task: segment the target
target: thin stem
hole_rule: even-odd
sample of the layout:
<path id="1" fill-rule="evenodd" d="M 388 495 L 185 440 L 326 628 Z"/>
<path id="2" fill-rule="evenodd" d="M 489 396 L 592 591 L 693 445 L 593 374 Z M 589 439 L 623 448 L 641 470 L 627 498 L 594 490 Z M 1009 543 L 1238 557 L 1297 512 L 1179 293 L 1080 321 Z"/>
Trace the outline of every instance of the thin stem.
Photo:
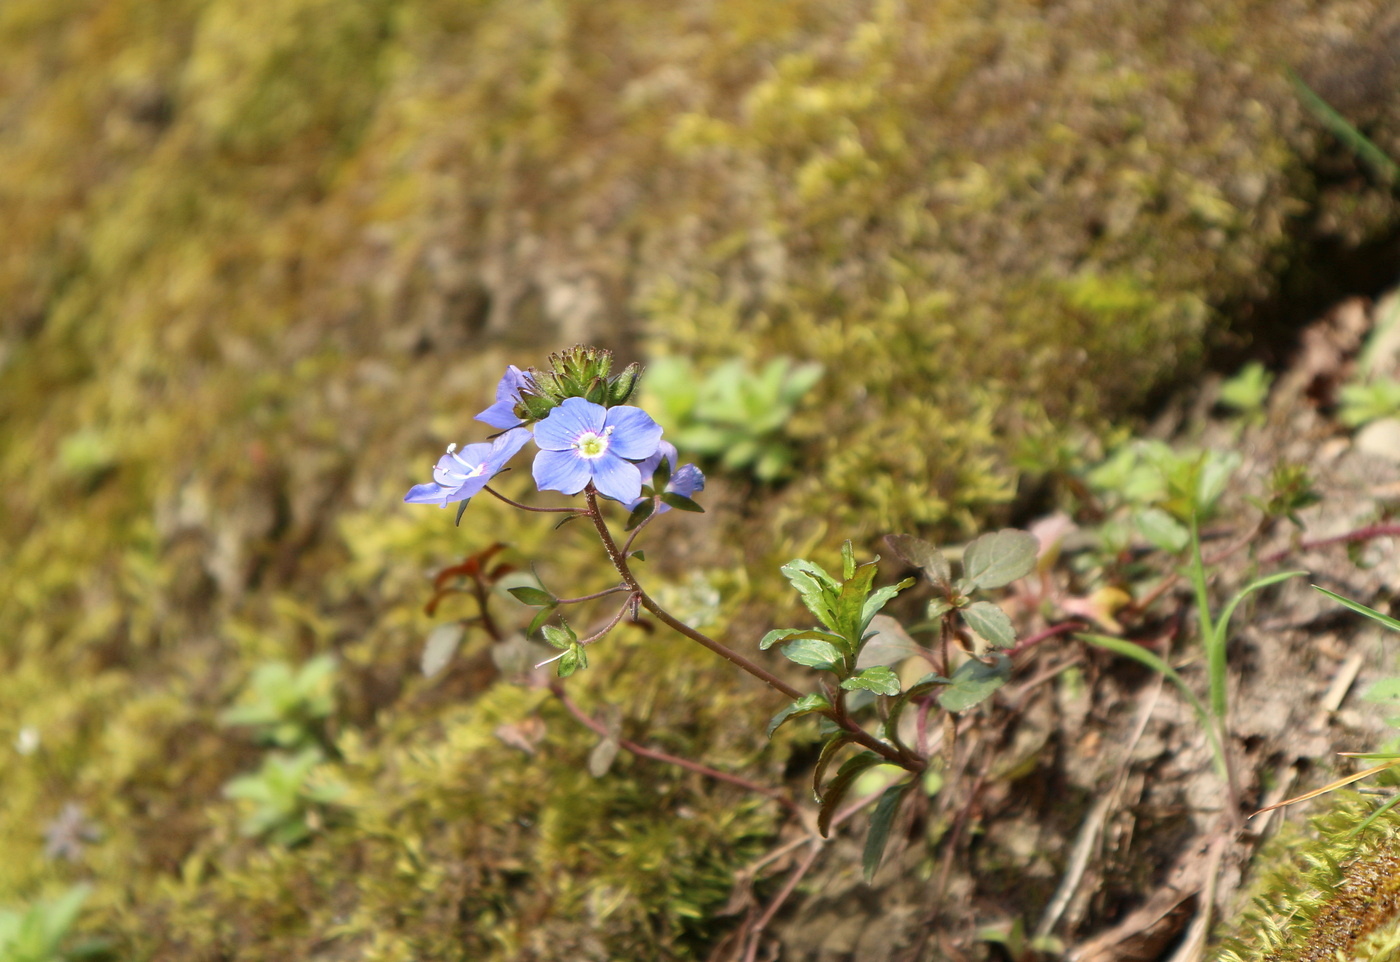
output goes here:
<path id="1" fill-rule="evenodd" d="M 663 763 L 672 764 L 705 777 L 730 783 L 774 800 L 793 813 L 799 812 L 799 806 L 784 792 L 751 781 L 740 776 L 730 774 L 690 760 L 619 738 L 617 744 L 629 753 Z M 568 697 L 562 683 L 556 680 L 550 683 L 550 690 L 564 705 L 576 719 L 602 737 L 610 737 L 605 725 L 590 716 Z"/>
<path id="2" fill-rule="evenodd" d="M 628 602 L 624 604 L 607 624 L 596 632 L 579 641 L 580 646 L 585 646 L 593 643 L 605 636 L 619 623 L 632 605 L 632 598 L 629 598 Z"/>
<path id="3" fill-rule="evenodd" d="M 531 506 L 516 501 L 498 492 L 489 486 L 485 486 L 483 490 L 500 500 L 512 506 L 522 510 L 539 513 L 558 513 L 579 514 L 576 508 Z"/>
<path id="4" fill-rule="evenodd" d="M 637 601 L 664 624 L 730 662 L 794 701 L 803 697 L 803 693 L 768 671 L 722 643 L 711 638 L 675 618 L 646 593 L 631 570 L 624 552 L 619 548 L 602 516 L 594 486 L 591 482 L 584 490 L 588 505 L 587 515 L 593 522 L 610 560 Z M 821 712 L 849 733 L 854 741 L 905 769 L 914 772 L 922 770 L 923 761 L 911 759 L 894 747 L 875 738 L 842 713 L 834 710 Z"/>
<path id="5" fill-rule="evenodd" d="M 560 605 L 570 605 L 598 599 L 616 593 L 629 590 L 627 585 L 620 584 L 594 593 L 574 598 L 566 599 L 556 599 L 553 604 Z"/>
<path id="6" fill-rule="evenodd" d="M 630 556 L 633 543 L 642 530 L 658 515 L 655 509 L 637 525 L 630 534 L 622 549 L 624 555 Z"/>

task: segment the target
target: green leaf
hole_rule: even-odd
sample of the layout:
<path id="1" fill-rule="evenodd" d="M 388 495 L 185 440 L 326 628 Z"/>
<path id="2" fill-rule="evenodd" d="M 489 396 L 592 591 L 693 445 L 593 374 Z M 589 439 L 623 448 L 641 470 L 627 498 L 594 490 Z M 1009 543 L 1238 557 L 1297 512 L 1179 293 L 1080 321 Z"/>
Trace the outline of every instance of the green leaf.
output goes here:
<path id="1" fill-rule="evenodd" d="M 1149 507 L 1136 512 L 1133 519 L 1138 530 L 1153 546 L 1167 552 L 1176 553 L 1184 549 L 1190 542 L 1190 534 L 1187 528 L 1161 508 Z"/>
<path id="2" fill-rule="evenodd" d="M 526 631 L 527 636 L 535 633 L 552 615 L 557 610 L 557 606 L 551 606 L 540 609 L 535 615 Z"/>
<path id="3" fill-rule="evenodd" d="M 798 592 L 808 610 L 812 612 L 824 626 L 833 631 L 840 632 L 832 608 L 836 596 L 837 584 L 821 567 L 802 559 L 795 559 L 779 569 Z"/>
<path id="4" fill-rule="evenodd" d="M 660 497 L 663 503 L 675 509 L 696 513 L 704 513 L 704 508 L 691 499 L 675 492 L 663 492 Z"/>
<path id="5" fill-rule="evenodd" d="M 865 628 L 864 611 L 878 567 L 873 561 L 856 568 L 852 576 L 842 584 L 832 608 L 835 621 L 834 630 L 844 638 L 843 649 L 850 654 L 855 655 Z"/>
<path id="6" fill-rule="evenodd" d="M 1256 580 L 1237 592 L 1226 605 L 1219 618 L 1215 620 L 1212 634 L 1204 637 L 1207 659 L 1212 711 L 1223 724 L 1227 709 L 1227 666 L 1226 651 L 1229 633 L 1229 624 L 1238 605 L 1250 595 L 1266 587 L 1308 573 L 1301 569 L 1273 574 Z"/>
<path id="7" fill-rule="evenodd" d="M 519 601 L 528 606 L 537 607 L 553 605 L 557 600 L 552 594 L 538 588 L 527 586 L 508 588 L 509 593 Z"/>
<path id="8" fill-rule="evenodd" d="M 574 643 L 559 661 L 557 675 L 561 678 L 567 678 L 576 671 L 588 667 L 587 655 L 584 647 Z"/>
<path id="9" fill-rule="evenodd" d="M 841 688 L 848 690 L 866 690 L 879 694 L 892 696 L 900 693 L 899 678 L 893 670 L 885 666 L 875 666 L 864 670 L 858 674 L 841 682 Z"/>
<path id="10" fill-rule="evenodd" d="M 1121 638 L 1090 633 L 1083 633 L 1075 636 L 1084 641 L 1136 661 L 1162 674 L 1176 686 L 1196 714 L 1201 725 L 1206 732 L 1213 751 L 1217 773 L 1223 781 L 1228 777 L 1224 751 L 1211 716 L 1206 707 L 1189 687 L 1178 673 L 1165 661 L 1154 653 L 1133 642 Z"/>
<path id="11" fill-rule="evenodd" d="M 823 670 L 836 670 L 844 666 L 844 656 L 836 646 L 826 641 L 810 638 L 803 638 L 788 643 L 781 649 L 781 653 L 790 660 L 798 664 Z"/>
<path id="12" fill-rule="evenodd" d="M 570 649 L 578 637 L 568 625 L 561 626 L 544 625 L 542 632 L 544 639 L 551 645 L 557 649 Z"/>
<path id="13" fill-rule="evenodd" d="M 849 732 L 839 731 L 830 738 L 823 746 L 813 771 L 813 798 L 819 805 L 822 800 L 821 785 L 827 768 L 841 748 L 853 742 L 853 737 Z"/>
<path id="14" fill-rule="evenodd" d="M 1010 659 L 1001 654 L 994 654 L 991 664 L 974 659 L 964 663 L 955 670 L 947 688 L 939 696 L 939 704 L 948 712 L 962 712 L 984 701 L 1008 681 L 1010 673 Z"/>
<path id="15" fill-rule="evenodd" d="M 796 700 L 777 713 L 769 722 L 765 730 L 765 735 L 770 739 L 776 730 L 789 719 L 811 713 L 827 710 L 833 707 L 823 694 L 813 693 Z"/>
<path id="16" fill-rule="evenodd" d="M 823 797 L 818 819 L 818 826 L 821 836 L 828 837 L 830 824 L 840 803 L 857 777 L 868 768 L 886 761 L 882 756 L 866 750 L 846 760 L 838 771 Z"/>
<path id="17" fill-rule="evenodd" d="M 869 885 L 880 866 L 894 820 L 907 793 L 914 783 L 912 779 L 899 784 L 893 785 L 886 789 L 880 798 L 872 815 L 863 855 L 863 869 L 864 879 Z"/>
<path id="18" fill-rule="evenodd" d="M 630 531 L 634 529 L 649 517 L 655 511 L 655 501 L 651 498 L 644 498 L 632 511 L 626 521 L 624 527 L 624 531 Z"/>
<path id="19" fill-rule="evenodd" d="M 843 543 L 842 550 L 843 572 L 843 580 L 849 581 L 854 575 L 856 568 L 853 543 L 848 539 Z"/>
<path id="20" fill-rule="evenodd" d="M 937 687 L 951 684 L 951 680 L 935 673 L 931 673 L 922 677 L 902 693 L 890 704 L 889 713 L 884 725 L 885 734 L 890 740 L 900 744 L 898 733 L 899 718 L 908 703 L 927 694 Z"/>
<path id="21" fill-rule="evenodd" d="M 966 579 L 977 588 L 986 589 L 1004 586 L 1030 573 L 1034 568 L 1039 546 L 1038 540 L 1027 532 L 1014 529 L 1005 529 L 1000 531 L 980 536 L 968 545 L 963 556 L 963 572 Z"/>
<path id="22" fill-rule="evenodd" d="M 823 640 L 838 645 L 843 641 L 841 636 L 815 628 L 805 629 L 775 629 L 765 634 L 759 644 L 760 650 L 766 650 L 776 643 L 782 641 L 809 638 Z"/>
<path id="23" fill-rule="evenodd" d="M 883 587 L 875 591 L 866 599 L 861 612 L 860 631 L 863 635 L 876 614 L 893 598 L 899 593 L 915 583 L 915 579 L 907 578 L 895 584 Z"/>
<path id="24" fill-rule="evenodd" d="M 1318 586 L 1314 585 L 1315 589 L 1348 608 L 1363 615 L 1372 620 L 1394 631 L 1400 631 L 1400 621 L 1359 603 Z"/>
<path id="25" fill-rule="evenodd" d="M 911 535 L 903 534 L 887 535 L 885 541 L 898 556 L 907 563 L 922 570 L 933 584 L 945 589 L 951 586 L 951 567 L 946 557 L 931 543 Z"/>
<path id="26" fill-rule="evenodd" d="M 1016 640 L 1014 627 L 1010 619 L 1000 607 L 993 603 L 981 600 L 972 604 L 961 610 L 960 614 L 970 629 L 993 648 L 1008 648 L 1013 646 Z"/>

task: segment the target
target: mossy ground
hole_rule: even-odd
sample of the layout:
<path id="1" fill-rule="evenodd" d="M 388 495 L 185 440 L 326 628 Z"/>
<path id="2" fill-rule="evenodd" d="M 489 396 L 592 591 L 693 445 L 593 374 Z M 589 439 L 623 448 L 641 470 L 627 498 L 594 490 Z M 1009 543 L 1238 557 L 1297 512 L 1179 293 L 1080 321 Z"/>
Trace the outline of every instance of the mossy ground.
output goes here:
<path id="1" fill-rule="evenodd" d="M 463 676 L 450 688 L 418 678 L 416 660 L 434 620 L 422 613 L 428 574 L 499 539 L 562 586 L 601 577 L 587 541 L 481 502 L 455 530 L 447 513 L 398 505 L 447 441 L 463 441 L 501 369 L 579 340 L 713 361 L 785 354 L 822 362 L 831 374 L 789 432 L 802 446 L 800 478 L 779 492 L 716 478 L 713 527 L 685 541 L 686 561 L 725 590 L 721 626 L 757 638 L 777 561 L 899 528 L 964 533 L 1007 507 L 1021 466 L 1050 471 L 1158 382 L 1190 370 L 1223 305 L 1265 294 L 1290 253 L 1289 224 L 1310 216 L 1353 243 L 1393 229 L 1396 205 L 1352 168 L 1346 192 L 1312 179 L 1317 143 L 1281 72 L 1340 51 L 1366 57 L 1380 5 L 1363 3 L 949 3 L 523 2 L 260 0 L 7 0 L 0 9 L 0 741 L 6 775 L 0 822 L 0 904 L 31 900 L 81 878 L 98 883 L 83 923 L 133 958 L 686 958 L 712 945 L 733 869 L 761 849 L 775 815 L 733 790 L 627 758 L 605 779 L 579 774 L 591 737 L 537 692 Z M 333 775 L 348 788 L 306 845 L 288 850 L 241 838 L 223 784 L 255 767 L 262 750 L 216 721 L 257 663 L 330 651 L 341 658 Z M 715 764 L 780 778 L 788 743 L 769 749 L 757 734 L 771 699 L 724 668 L 668 639 L 611 642 L 574 688 L 585 706 L 618 705 L 628 729 Z M 44 856 L 44 827 L 75 801 L 100 834 L 74 862 Z M 495 730 L 539 716 L 549 732 L 534 756 L 507 745 Z M 1385 147 L 1397 132 L 1393 99 L 1369 121 Z"/>

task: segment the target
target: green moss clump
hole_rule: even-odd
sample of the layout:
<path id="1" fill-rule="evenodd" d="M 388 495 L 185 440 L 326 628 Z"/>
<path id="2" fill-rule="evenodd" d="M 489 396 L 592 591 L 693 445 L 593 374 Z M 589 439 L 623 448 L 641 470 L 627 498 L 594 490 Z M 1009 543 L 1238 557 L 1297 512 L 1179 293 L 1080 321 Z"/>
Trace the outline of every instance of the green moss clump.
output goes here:
<path id="1" fill-rule="evenodd" d="M 1304 838 L 1295 834 L 1275 844 L 1263 858 L 1264 864 L 1275 864 L 1257 882 L 1254 908 L 1237 925 L 1220 958 L 1223 962 L 1332 962 L 1336 960 L 1380 962 L 1400 952 L 1400 818 L 1389 812 L 1359 834 L 1355 831 L 1374 806 L 1354 795 L 1340 799 L 1332 811 L 1313 820 L 1312 829 Z"/>

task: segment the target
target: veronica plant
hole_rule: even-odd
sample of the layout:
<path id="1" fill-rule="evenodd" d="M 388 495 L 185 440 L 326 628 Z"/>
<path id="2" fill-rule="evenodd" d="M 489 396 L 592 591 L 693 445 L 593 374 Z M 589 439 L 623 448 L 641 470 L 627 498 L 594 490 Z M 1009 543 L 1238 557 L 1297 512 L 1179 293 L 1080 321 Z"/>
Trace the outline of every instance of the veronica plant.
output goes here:
<path id="1" fill-rule="evenodd" d="M 859 564 L 851 543 L 844 545 L 839 579 L 811 560 L 797 559 L 781 568 L 819 625 L 771 631 L 759 644 L 761 651 L 779 643 L 787 659 L 824 673 L 814 690 L 802 691 L 741 652 L 672 616 L 643 586 L 632 566 L 643 554 L 633 547 L 648 525 L 667 510 L 702 511 L 692 498 L 704 488 L 705 477 L 694 464 L 678 465 L 679 454 L 650 415 L 629 403 L 641 372 L 635 365 L 613 376 L 609 352 L 581 346 L 552 356 L 549 371 L 508 369 L 497 387 L 496 401 L 476 418 L 504 432 L 491 441 L 450 449 L 434 470 L 434 481 L 413 487 L 404 500 L 414 503 L 465 503 L 482 491 L 525 511 L 559 513 L 589 520 L 621 582 L 581 597 L 562 598 L 540 586 L 516 586 L 510 594 L 538 611 L 530 626 L 560 653 L 537 667 L 554 662 L 561 679 L 588 665 L 588 648 L 643 609 L 676 632 L 716 653 L 784 695 L 790 703 L 768 724 L 769 736 L 785 721 L 804 715 L 820 716 L 827 732 L 814 777 L 819 829 L 826 836 L 840 803 L 868 768 L 892 764 L 910 775 L 882 793 L 871 822 L 865 861 L 867 877 L 878 868 L 890 829 L 901 803 L 929 763 L 928 716 L 969 710 L 991 695 L 1009 676 L 1009 659 L 999 651 L 1016 643 L 1011 620 L 995 605 L 974 596 L 1027 575 L 1035 564 L 1037 541 L 1025 532 L 1003 531 L 977 539 L 963 553 L 961 578 L 954 580 L 950 562 L 934 546 L 909 536 L 894 536 L 890 545 L 908 563 L 923 570 L 936 592 L 928 623 L 939 632 L 936 647 L 873 641 L 883 635 L 876 620 L 883 607 L 916 579 L 876 588 L 877 559 Z M 519 503 L 494 490 L 489 482 L 531 438 L 537 447 L 531 471 L 537 488 L 583 499 L 572 507 L 540 507 Z M 598 630 L 582 638 L 560 615 L 565 608 L 610 597 L 620 600 L 616 613 Z M 891 664 L 912 657 L 924 658 L 934 670 L 905 687 Z M 621 539 L 605 515 L 605 501 L 618 502 L 627 512 Z M 847 747 L 855 750 L 826 785 L 825 773 Z M 914 706 L 914 734 L 902 732 L 900 718 Z"/>

